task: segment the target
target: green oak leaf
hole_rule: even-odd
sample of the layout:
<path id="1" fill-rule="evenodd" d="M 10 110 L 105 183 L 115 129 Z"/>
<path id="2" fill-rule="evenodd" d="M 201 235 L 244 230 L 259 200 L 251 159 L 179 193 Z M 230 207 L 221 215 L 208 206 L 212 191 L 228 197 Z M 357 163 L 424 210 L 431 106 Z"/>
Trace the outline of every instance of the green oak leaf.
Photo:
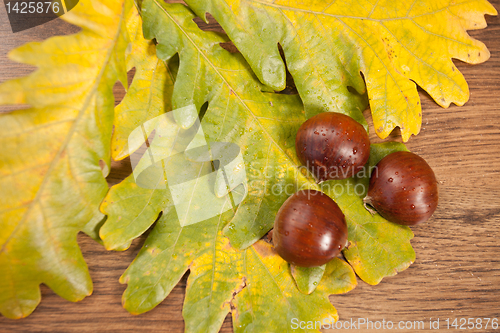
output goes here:
<path id="1" fill-rule="evenodd" d="M 275 253 L 270 245 L 259 239 L 272 228 L 276 212 L 287 197 L 301 188 L 320 188 L 307 173 L 303 174 L 295 155 L 294 140 L 296 131 L 305 118 L 300 101 L 297 97 L 263 92 L 261 84 L 251 73 L 244 59 L 238 54 L 232 54 L 220 47 L 219 43 L 227 41 L 224 35 L 211 32 L 203 32 L 193 23 L 194 14 L 183 5 L 167 5 L 154 0 L 145 0 L 142 9 L 145 37 L 156 39 L 158 57 L 168 60 L 179 54 L 179 65 L 172 97 L 174 111 L 164 115 L 186 130 L 193 124 L 192 105 L 199 111 L 205 139 L 209 142 L 225 141 L 239 144 L 247 168 L 248 196 L 234 210 L 221 210 L 220 214 L 191 225 L 183 225 L 169 188 L 144 188 L 135 184 L 136 174 L 112 188 L 100 209 L 109 216 L 101 231 L 101 237 L 108 248 L 120 248 L 152 225 L 161 211 L 161 216 L 155 225 L 139 255 L 120 280 L 129 285 L 123 297 L 124 308 L 133 313 L 142 313 L 153 308 L 165 298 L 187 270 L 190 270 L 183 313 L 188 331 L 217 331 L 228 312 L 232 312 L 235 331 L 263 329 L 269 321 L 270 312 L 279 309 L 278 315 L 272 319 L 272 327 L 281 327 L 295 317 L 311 320 L 336 319 L 337 315 L 327 300 L 327 295 L 350 290 L 355 286 L 354 272 L 349 264 L 337 258 L 324 267 L 323 277 L 314 270 L 293 269 Z M 339 204 L 346 214 L 350 229 L 356 228 L 356 214 L 364 210 L 363 204 L 349 208 L 352 194 L 339 199 Z M 373 274 L 378 277 L 387 272 L 366 264 L 372 254 L 368 251 L 360 251 L 360 264 L 354 267 L 360 271 L 377 270 Z M 373 146 L 373 156 L 381 156 L 397 149 L 404 149 L 404 145 L 383 144 Z M 399 235 L 395 230 L 396 246 L 409 247 L 408 228 L 402 228 Z M 413 259 L 402 256 L 383 264 L 400 269 Z M 163 146 L 164 150 L 172 149 L 179 133 L 161 133 L 168 144 Z M 388 222 L 368 214 L 368 220 L 380 220 L 379 227 L 389 228 L 393 225 Z M 207 195 L 213 187 L 201 193 L 194 190 L 191 198 Z M 275 184 L 286 190 L 277 193 L 268 190 Z M 210 162 L 204 160 L 200 167 L 215 170 Z M 229 204 L 233 190 L 220 198 Z M 168 176 L 160 179 L 170 186 Z M 370 275 L 360 274 L 371 283 Z M 150 135 L 151 129 L 144 129 L 145 136 Z M 164 165 L 164 173 L 173 171 Z M 192 144 L 185 141 L 184 148 Z M 149 143 L 154 146 L 156 137 Z"/>
<path id="2" fill-rule="evenodd" d="M 143 1 L 142 10 L 145 38 L 157 40 L 157 54 L 160 59 L 167 60 L 178 54 L 180 61 L 179 70 L 174 88 L 172 103 L 174 109 L 190 108 L 193 104 L 197 110 L 201 110 L 203 105 L 208 101 L 208 108 L 204 114 L 202 121 L 203 131 L 209 142 L 230 142 L 239 145 L 245 163 L 248 188 L 248 194 L 245 199 L 239 206 L 231 222 L 224 230 L 224 234 L 230 238 L 232 246 L 241 249 L 248 247 L 268 232 L 273 226 L 275 213 L 290 194 L 303 187 L 319 188 L 310 175 L 300 173 L 300 164 L 295 154 L 294 139 L 299 125 L 305 120 L 302 104 L 298 96 L 285 95 L 262 92 L 262 85 L 254 76 L 241 55 L 229 53 L 218 44 L 229 41 L 225 35 L 212 32 L 202 32 L 192 20 L 196 17 L 187 7 L 177 4 L 164 4 L 160 1 Z M 281 190 L 287 187 L 288 195 Z"/>
<path id="3" fill-rule="evenodd" d="M 345 257 L 361 279 L 371 285 L 378 284 L 385 276 L 392 276 L 410 266 L 415 260 L 415 253 L 410 243 L 413 233 L 409 227 L 389 222 L 376 213 L 373 217 L 363 206 L 363 200 L 368 189 L 369 179 L 371 172 L 376 172 L 376 165 L 384 156 L 397 151 L 407 151 L 404 144 L 393 142 L 378 144 L 371 144 L 370 157 L 364 171 L 356 177 L 338 181 L 329 181 L 322 183 L 322 190 L 335 200 L 345 214 L 348 228 L 348 246 L 342 251 Z"/>
<path id="4" fill-rule="evenodd" d="M 290 265 L 291 272 L 297 285 L 297 288 L 302 292 L 306 294 L 312 293 L 316 288 L 318 284 L 321 280 L 325 271 L 326 265 L 315 267 L 301 267 L 293 265 Z"/>
<path id="5" fill-rule="evenodd" d="M 150 310 L 166 298 L 188 269 L 190 270 L 183 309 L 187 332 L 217 332 L 230 310 L 233 317 L 234 332 L 257 331 L 274 331 L 281 327 L 290 331 L 291 319 L 296 318 L 306 321 L 338 320 L 338 315 L 328 299 L 329 295 L 347 292 L 356 286 L 356 278 L 351 268 L 345 261 L 335 259 L 326 265 L 324 276 L 315 293 L 306 296 L 297 289 L 287 263 L 278 256 L 270 245 L 263 241 L 259 241 L 245 250 L 237 250 L 230 246 L 228 239 L 222 235 L 222 229 L 231 217 L 232 212 L 227 212 L 197 224 L 181 227 L 174 210 L 164 211 L 137 257 L 121 278 L 121 282 L 129 284 L 123 296 L 123 304 L 128 311 L 137 314 Z"/>

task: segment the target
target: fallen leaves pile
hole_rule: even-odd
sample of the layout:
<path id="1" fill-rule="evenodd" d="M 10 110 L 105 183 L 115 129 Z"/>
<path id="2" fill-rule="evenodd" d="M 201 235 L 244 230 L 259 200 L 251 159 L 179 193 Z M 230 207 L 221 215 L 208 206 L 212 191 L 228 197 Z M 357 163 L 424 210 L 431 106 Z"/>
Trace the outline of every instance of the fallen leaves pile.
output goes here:
<path id="1" fill-rule="evenodd" d="M 290 326 L 292 317 L 305 321 L 339 319 L 327 296 L 347 292 L 356 286 L 356 276 L 372 285 L 407 268 L 415 260 L 410 229 L 369 214 L 362 206 L 369 175 L 318 184 L 299 164 L 294 145 L 296 131 L 307 118 L 325 110 L 346 113 L 367 127 L 362 111 L 370 105 L 377 135 L 385 139 L 395 127 L 400 127 L 404 142 L 421 130 L 421 109 L 416 84 L 424 89 L 443 107 L 465 104 L 469 95 L 467 84 L 450 58 L 478 64 L 490 56 L 484 44 L 467 36 L 466 30 L 485 28 L 484 14 L 495 15 L 496 11 L 487 1 L 378 1 L 376 5 L 355 1 L 327 3 L 319 0 L 305 6 L 298 1 L 234 0 L 230 6 L 224 0 L 186 1 L 187 6 L 154 0 L 84 0 L 61 18 L 82 28 L 77 34 L 24 45 L 9 54 L 13 60 L 38 67 L 31 75 L 0 84 L 0 104 L 28 104 L 30 108 L 0 115 L 0 260 L 0 313 L 9 318 L 27 317 L 40 302 L 39 284 L 44 283 L 64 299 L 77 302 L 92 293 L 92 282 L 75 237 L 82 230 L 111 250 L 126 250 L 132 241 L 155 224 L 138 256 L 119 280 L 128 285 L 123 297 L 124 307 L 133 314 L 146 312 L 162 302 L 189 269 L 183 314 L 188 332 L 217 332 L 229 311 L 232 315 L 234 331 L 276 331 Z M 278 256 L 264 237 L 272 228 L 276 212 L 289 195 L 304 188 L 319 189 L 331 196 L 343 210 L 348 224 L 349 243 L 342 256 L 315 270 L 292 267 Z M 180 154 L 202 145 L 220 142 L 239 146 L 239 160 L 245 167 L 245 185 L 233 178 L 227 188 L 227 175 L 209 159 L 191 160 L 181 166 L 153 164 L 159 174 L 144 187 L 135 172 L 109 190 L 106 181 L 112 159 L 118 160 L 143 152 L 148 137 L 151 145 Z M 208 177 L 194 184 L 181 215 L 172 177 L 189 172 Z M 392 152 L 407 149 L 402 143 L 373 144 L 367 169 Z M 192 20 L 197 16 L 204 18 L 209 11 L 228 34 L 201 30 Z M 299 95 L 276 94 L 285 87 L 286 71 L 279 44 Z M 127 95 L 115 109 L 112 88 L 117 80 L 127 88 Z M 197 204 L 209 196 L 214 198 L 213 212 Z M 162 136 L 158 119 L 177 130 Z M 219 45 L 232 41 L 240 52 L 231 53 Z M 127 87 L 127 71 L 137 70 L 132 83 Z M 138 132 L 144 141 L 130 140 Z"/>

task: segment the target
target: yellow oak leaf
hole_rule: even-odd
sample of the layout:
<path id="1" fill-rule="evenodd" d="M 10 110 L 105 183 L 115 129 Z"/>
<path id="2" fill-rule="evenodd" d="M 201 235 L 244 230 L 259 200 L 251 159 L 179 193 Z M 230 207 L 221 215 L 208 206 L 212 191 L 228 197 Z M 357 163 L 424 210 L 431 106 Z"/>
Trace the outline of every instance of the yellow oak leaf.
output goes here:
<path id="1" fill-rule="evenodd" d="M 454 0 L 388 0 L 368 1 L 348 0 L 344 1 L 262 0 L 237 0 L 229 2 L 225 0 L 186 0 L 191 9 L 204 19 L 207 12 L 214 16 L 246 59 L 260 80 L 278 91 L 285 87 L 285 66 L 279 54 L 278 42 L 283 49 L 288 68 L 294 79 L 308 116 L 324 111 L 336 111 L 348 114 L 360 122 L 358 95 L 365 92 L 365 81 L 376 132 L 379 137 L 386 138 L 395 127 L 399 126 L 404 141 L 419 133 L 421 125 L 421 108 L 417 84 L 428 92 L 439 105 L 447 108 L 451 102 L 461 106 L 469 99 L 469 91 L 465 79 L 452 62 L 452 58 L 474 64 L 486 61 L 490 55 L 484 44 L 470 37 L 465 30 L 486 28 L 484 14 L 497 15 L 496 9 L 485 0 L 460 1 Z"/>
<path id="2" fill-rule="evenodd" d="M 11 59 L 38 67 L 33 73 L 26 77 L 6 82 L 0 85 L 0 104 L 29 104 L 30 108 L 0 115 L 0 234 L 0 313 L 9 318 L 25 317 L 33 311 L 40 301 L 39 284 L 44 283 L 60 296 L 71 301 L 77 301 L 92 293 L 92 284 L 87 267 L 77 243 L 76 235 L 91 221 L 99 221 L 103 216 L 99 211 L 99 205 L 109 189 L 105 180 L 110 164 L 110 147 L 113 119 L 114 100 L 112 88 L 117 79 L 127 85 L 125 54 L 129 41 L 125 18 L 133 6 L 132 0 L 81 0 L 75 8 L 61 18 L 83 28 L 76 35 L 53 37 L 41 43 L 29 43 L 10 52 Z M 104 161 L 102 171 L 99 162 Z"/>

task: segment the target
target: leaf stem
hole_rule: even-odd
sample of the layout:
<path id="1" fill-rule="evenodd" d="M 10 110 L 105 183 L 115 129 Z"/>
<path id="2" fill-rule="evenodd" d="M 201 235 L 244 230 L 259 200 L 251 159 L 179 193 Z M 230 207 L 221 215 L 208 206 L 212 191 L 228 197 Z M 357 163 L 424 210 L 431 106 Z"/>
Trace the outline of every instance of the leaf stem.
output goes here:
<path id="1" fill-rule="evenodd" d="M 372 199 L 371 197 L 367 195 L 363 200 L 363 205 L 368 212 L 373 216 L 374 215 L 378 212 L 377 211 L 369 207 L 368 205 L 372 206 Z"/>

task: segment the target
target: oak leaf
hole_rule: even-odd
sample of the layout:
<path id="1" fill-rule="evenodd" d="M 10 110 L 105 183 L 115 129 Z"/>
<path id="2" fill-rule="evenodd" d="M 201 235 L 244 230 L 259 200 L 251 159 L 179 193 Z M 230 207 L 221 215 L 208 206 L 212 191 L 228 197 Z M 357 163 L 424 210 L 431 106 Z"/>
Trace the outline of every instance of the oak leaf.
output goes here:
<path id="1" fill-rule="evenodd" d="M 9 55 L 12 60 L 36 66 L 37 70 L 28 76 L 3 83 L 0 87 L 0 104 L 28 104 L 30 108 L 0 115 L 0 145 L 0 230 L 0 312 L 9 319 L 28 316 L 40 301 L 39 284 L 44 283 L 60 296 L 71 301 L 77 301 L 92 293 L 92 283 L 84 260 L 76 240 L 77 233 L 85 228 L 89 220 L 94 224 L 103 218 L 98 207 L 109 189 L 105 180 L 110 164 L 110 144 L 114 109 L 113 85 L 118 80 L 127 85 L 125 53 L 129 40 L 125 24 L 125 17 L 134 4 L 127 0 L 82 0 L 73 10 L 63 16 L 64 20 L 82 27 L 82 31 L 74 35 L 51 38 L 41 43 L 29 43 L 12 51 Z M 99 162 L 104 162 L 102 171 Z"/>
<path id="2" fill-rule="evenodd" d="M 217 33 L 201 31 L 193 21 L 194 15 L 186 6 L 165 4 L 161 1 L 144 0 L 141 7 L 145 37 L 157 41 L 157 54 L 160 59 L 168 60 L 179 56 L 179 68 L 172 71 L 177 73 L 172 98 L 173 111 L 160 116 L 187 132 L 193 124 L 193 114 L 182 112 L 187 108 L 199 113 L 204 138 L 210 143 L 221 141 L 237 144 L 241 149 L 247 172 L 248 195 L 239 205 L 227 210 L 235 196 L 234 189 L 219 199 L 225 201 L 219 214 L 190 225 L 185 225 L 184 214 L 180 213 L 171 190 L 170 178 L 160 175 L 149 188 L 141 186 L 137 174 L 130 175 L 125 181 L 112 187 L 101 208 L 109 216 L 100 233 L 107 248 L 120 248 L 156 223 L 137 257 L 120 279 L 129 285 L 123 296 L 123 304 L 128 311 L 136 314 L 151 310 L 166 297 L 186 272 L 190 271 L 183 310 L 187 331 L 217 332 L 226 316 L 231 310 L 235 332 L 248 330 L 267 331 L 290 326 L 291 319 L 311 320 L 338 319 L 336 312 L 328 300 L 328 295 L 348 291 L 356 285 L 352 264 L 358 274 L 369 283 L 376 284 L 384 277 L 406 268 L 415 258 L 409 241 L 413 235 L 408 227 L 395 226 L 379 217 L 372 217 L 362 206 L 362 194 L 336 193 L 336 182 L 326 182 L 320 187 L 337 200 L 346 215 L 352 235 L 349 239 L 351 243 L 346 255 L 351 264 L 337 258 L 323 267 L 321 274 L 301 271 L 300 275 L 277 255 L 269 244 L 259 239 L 272 228 L 274 217 L 281 204 L 291 192 L 272 193 L 269 183 L 292 187 L 292 193 L 301 188 L 320 188 L 311 177 L 302 174 L 294 149 L 294 140 L 297 129 L 305 119 L 301 102 L 297 97 L 263 92 L 261 84 L 252 74 L 241 54 L 225 51 L 219 44 L 227 41 L 227 37 Z M 158 141 L 172 143 L 161 147 L 165 150 L 174 150 L 185 137 L 179 134 L 183 130 L 152 133 L 154 127 L 144 126 L 144 136 L 149 138 L 149 148 L 139 153 L 147 159 Z M 401 144 L 373 145 L 371 165 L 379 158 L 393 151 L 407 149 Z M 197 197 L 209 195 L 214 187 L 200 191 L 203 181 L 198 181 L 188 201 L 197 202 Z M 372 258 L 380 246 L 389 249 L 398 249 L 393 253 L 380 253 L 379 266 L 373 264 Z M 200 173 L 210 172 L 217 173 L 211 161 L 202 161 L 198 166 Z M 368 182 L 368 175 L 359 179 L 349 179 L 354 184 Z M 179 151 L 187 152 L 191 143 L 187 139 Z M 147 123 L 158 118 L 149 116 L 142 110 Z M 158 163 L 166 175 L 173 170 Z M 179 172 L 194 166 L 186 163 Z"/>
<path id="3" fill-rule="evenodd" d="M 465 79 L 452 62 L 452 58 L 474 64 L 486 61 L 489 57 L 489 52 L 484 44 L 470 37 L 465 31 L 487 27 L 483 14 L 497 15 L 495 8 L 485 0 L 460 1 L 450 0 L 359 1 L 355 0 L 344 1 L 252 0 L 237 0 L 229 2 L 225 0 L 185 0 L 191 9 L 205 20 L 208 12 L 218 21 L 247 60 L 260 80 L 277 91 L 285 88 L 285 67 L 278 49 L 278 43 L 283 49 L 288 69 L 292 75 L 309 117 L 321 111 L 334 111 L 346 113 L 362 123 L 363 103 L 359 96 L 367 90 L 376 133 L 382 139 L 386 138 L 395 127 L 400 127 L 403 140 L 407 141 L 412 134 L 418 134 L 421 127 L 421 108 L 417 84 L 429 93 L 440 106 L 447 107 L 452 103 L 462 105 L 469 99 L 469 91 Z"/>

